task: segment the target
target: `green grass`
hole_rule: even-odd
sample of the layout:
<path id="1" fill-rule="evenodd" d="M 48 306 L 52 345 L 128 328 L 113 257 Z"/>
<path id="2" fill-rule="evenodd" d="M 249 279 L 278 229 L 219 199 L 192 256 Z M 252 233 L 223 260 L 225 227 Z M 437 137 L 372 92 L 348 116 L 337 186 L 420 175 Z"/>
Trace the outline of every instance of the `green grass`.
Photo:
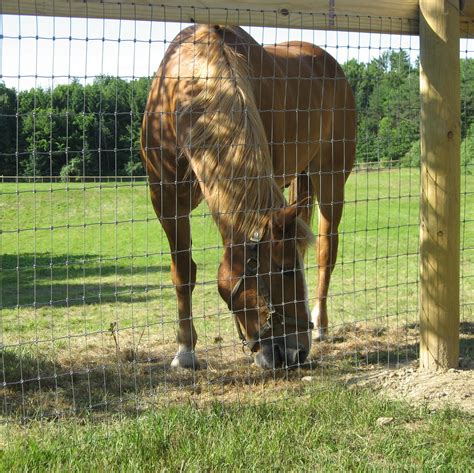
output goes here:
<path id="1" fill-rule="evenodd" d="M 338 264 L 334 273 L 329 300 L 332 343 L 313 345 L 313 366 L 290 372 L 260 372 L 241 351 L 229 312 L 218 296 L 215 279 L 221 253 L 220 238 L 204 204 L 194 212 L 192 221 L 194 257 L 198 265 L 198 284 L 194 296 L 194 314 L 199 337 L 197 350 L 207 369 L 196 373 L 168 369 L 175 347 L 176 300 L 169 276 L 169 252 L 167 241 L 155 218 L 144 183 L 76 184 L 0 184 L 1 321 L 1 371 L 6 384 L 0 391 L 2 421 L 25 420 L 25 426 L 12 422 L 0 426 L 0 471 L 125 471 L 308 470 L 411 470 L 472 471 L 472 417 L 451 409 L 434 412 L 383 399 L 366 390 L 348 388 L 329 380 L 361 364 L 397 362 L 416 357 L 418 278 L 418 172 L 398 169 L 355 173 L 348 182 Z M 473 321 L 474 284 L 474 176 L 463 176 L 462 216 L 462 320 Z M 313 250 L 307 255 L 307 278 L 314 303 L 316 266 Z M 319 380 L 308 386 L 300 381 L 306 373 Z M 381 416 L 395 419 L 381 428 L 375 422 Z M 466 340 L 465 354 L 472 357 L 472 343 Z"/>
<path id="2" fill-rule="evenodd" d="M 472 453 L 472 419 L 458 411 L 448 409 L 434 413 L 422 408 L 413 408 L 403 403 L 384 400 L 365 390 L 350 390 L 341 386 L 327 383 L 304 388 L 298 397 L 282 397 L 278 402 L 255 405 L 213 403 L 202 409 L 189 405 L 154 410 L 135 417 L 121 418 L 111 415 L 101 421 L 84 419 L 43 423 L 30 423 L 26 427 L 4 426 L 5 439 L 0 451 L 0 470 L 5 471 L 183 471 L 452 471 L 472 471 L 474 464 Z M 378 417 L 391 417 L 394 421 L 384 426 L 377 426 Z"/>
<path id="3" fill-rule="evenodd" d="M 105 184 L 1 184 L 0 191 L 2 282 L 3 329 L 7 341 L 22 342 L 41 334 L 87 333 L 107 329 L 111 321 L 117 321 L 122 329 L 150 319 L 176 320 L 175 298 L 169 275 L 169 248 L 165 237 L 154 215 L 145 183 Z M 332 322 L 337 323 L 413 314 L 417 311 L 418 251 L 418 173 L 413 170 L 389 170 L 356 173 L 349 179 L 338 264 L 333 277 L 330 298 Z M 192 221 L 194 256 L 198 266 L 198 286 L 195 293 L 194 311 L 198 324 L 206 318 L 226 313 L 225 305 L 218 298 L 215 280 L 221 254 L 220 239 L 206 207 L 202 205 L 194 212 Z M 465 311 L 471 311 L 474 291 L 473 268 L 474 258 L 474 194 L 469 192 L 463 200 L 463 219 L 467 222 L 463 229 L 463 302 L 471 304 Z M 311 302 L 315 299 L 316 261 L 312 250 L 307 256 L 308 280 Z M 474 184 L 474 176 L 465 176 L 465 188 L 469 190 Z"/>
<path id="4" fill-rule="evenodd" d="M 125 183 L 0 184 L 1 320 L 1 368 L 7 385 L 2 396 L 4 416 L 24 418 L 93 409 L 104 410 L 112 404 L 135 403 L 137 398 L 154 399 L 157 391 L 181 399 L 183 388 L 197 385 L 216 388 L 233 385 L 237 379 L 262 385 L 270 378 L 254 373 L 240 347 L 231 316 L 217 292 L 216 275 L 222 252 L 220 237 L 204 204 L 193 213 L 192 224 L 194 256 L 198 266 L 198 283 L 194 293 L 194 317 L 199 338 L 196 352 L 209 368 L 200 374 L 173 375 L 168 368 L 175 350 L 176 304 L 175 292 L 170 280 L 168 243 L 154 214 L 145 182 Z M 417 319 L 418 283 L 418 222 L 419 176 L 417 171 L 405 169 L 354 172 L 348 181 L 338 263 L 332 278 L 329 303 L 331 333 L 344 342 L 321 348 L 315 343 L 311 356 L 321 364 L 332 362 L 337 355 L 348 369 L 359 363 L 396 363 L 416 356 L 416 342 L 411 332 Z M 462 217 L 462 320 L 471 321 L 474 303 L 474 177 L 466 174 L 463 178 Z M 316 278 L 315 253 L 312 249 L 305 259 L 311 306 L 315 300 Z M 346 343 L 349 334 L 358 344 Z"/>

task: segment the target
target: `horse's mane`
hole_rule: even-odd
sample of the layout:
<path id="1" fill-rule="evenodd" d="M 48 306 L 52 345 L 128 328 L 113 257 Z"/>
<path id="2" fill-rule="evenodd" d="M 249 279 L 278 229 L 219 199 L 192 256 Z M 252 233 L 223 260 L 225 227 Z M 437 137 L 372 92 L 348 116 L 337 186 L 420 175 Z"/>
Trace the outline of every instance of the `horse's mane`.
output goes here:
<path id="1" fill-rule="evenodd" d="M 285 206 L 285 198 L 273 178 L 273 166 L 266 134 L 257 107 L 249 76 L 247 60 L 232 47 L 226 44 L 219 27 L 200 26 L 195 29 L 189 60 L 193 63 L 192 86 L 193 90 L 181 104 L 178 113 L 178 138 L 182 148 L 189 160 L 205 198 L 224 238 L 247 237 L 268 227 L 273 212 Z"/>

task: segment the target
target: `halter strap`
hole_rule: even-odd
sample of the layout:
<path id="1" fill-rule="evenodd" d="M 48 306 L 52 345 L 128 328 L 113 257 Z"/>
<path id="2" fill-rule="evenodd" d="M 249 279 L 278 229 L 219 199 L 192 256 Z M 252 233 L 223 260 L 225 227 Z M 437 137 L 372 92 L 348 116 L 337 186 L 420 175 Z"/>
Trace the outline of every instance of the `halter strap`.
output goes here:
<path id="1" fill-rule="evenodd" d="M 246 251 L 251 254 L 247 259 L 244 272 L 232 290 L 231 294 L 229 307 L 232 312 L 233 300 L 240 288 L 245 278 L 250 277 L 256 277 L 258 294 L 263 298 L 267 307 L 268 311 L 266 322 L 262 325 L 253 337 L 249 341 L 245 336 L 235 313 L 234 318 L 239 336 L 244 346 L 248 346 L 254 353 L 256 344 L 266 337 L 273 328 L 273 324 L 277 319 L 281 324 L 295 327 L 297 329 L 306 330 L 314 328 L 314 324 L 310 321 L 304 321 L 291 317 L 286 316 L 275 310 L 273 306 L 268 288 L 263 278 L 259 276 L 258 272 L 259 268 L 259 245 L 261 241 L 261 235 L 256 231 L 246 244 Z"/>

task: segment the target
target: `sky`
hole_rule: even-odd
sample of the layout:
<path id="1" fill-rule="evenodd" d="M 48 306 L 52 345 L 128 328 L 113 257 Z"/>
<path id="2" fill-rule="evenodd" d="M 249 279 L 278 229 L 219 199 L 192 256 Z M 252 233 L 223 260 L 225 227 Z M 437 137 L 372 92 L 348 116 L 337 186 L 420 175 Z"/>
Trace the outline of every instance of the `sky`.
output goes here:
<path id="1" fill-rule="evenodd" d="M 89 19 L 4 15 L 0 16 L 0 78 L 8 86 L 22 91 L 37 86 L 47 88 L 76 79 L 83 83 L 91 82 L 97 75 L 110 75 L 130 79 L 140 77 L 150 77 L 158 67 L 169 42 L 187 24 L 141 21 Z M 281 28 L 244 27 L 259 43 L 268 44 L 291 40 L 302 40 L 314 43 L 326 49 L 341 63 L 353 58 L 366 63 L 388 49 L 404 49 L 409 52 L 411 60 L 415 61 L 419 53 L 419 40 L 416 36 L 334 32 Z M 474 41 L 461 40 L 461 57 L 474 57 Z"/>

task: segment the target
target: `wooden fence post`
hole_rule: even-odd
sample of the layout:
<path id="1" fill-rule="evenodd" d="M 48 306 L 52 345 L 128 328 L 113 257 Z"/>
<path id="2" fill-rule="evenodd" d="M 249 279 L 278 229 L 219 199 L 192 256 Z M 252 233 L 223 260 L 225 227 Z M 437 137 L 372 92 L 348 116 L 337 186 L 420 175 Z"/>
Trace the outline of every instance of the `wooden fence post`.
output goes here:
<path id="1" fill-rule="evenodd" d="M 420 364 L 422 368 L 432 370 L 457 367 L 459 362 L 460 212 L 460 115 L 459 4 L 457 0 L 420 0 L 420 85 L 421 107 L 421 188 L 420 221 Z"/>

